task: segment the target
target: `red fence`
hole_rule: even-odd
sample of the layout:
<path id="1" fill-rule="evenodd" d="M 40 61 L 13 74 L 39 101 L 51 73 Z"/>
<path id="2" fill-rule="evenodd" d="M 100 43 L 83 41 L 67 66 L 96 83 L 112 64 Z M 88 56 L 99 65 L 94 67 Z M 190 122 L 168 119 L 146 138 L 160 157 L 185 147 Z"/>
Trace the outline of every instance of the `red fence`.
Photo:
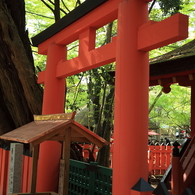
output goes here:
<path id="1" fill-rule="evenodd" d="M 164 174 L 166 170 L 169 166 L 171 162 L 172 154 L 172 150 L 173 146 L 148 146 L 148 159 L 149 171 L 149 175 L 162 175 Z"/>
<path id="2" fill-rule="evenodd" d="M 154 146 L 150 145 L 149 147 L 148 145 L 148 161 L 149 171 L 149 175 L 163 175 L 170 164 L 171 163 L 172 153 L 173 146 Z M 112 169 L 112 162 L 113 146 L 114 146 L 112 143 L 110 150 L 110 166 Z M 91 149 L 93 145 L 92 145 L 87 144 L 82 147 L 85 149 Z M 98 150 L 96 147 L 93 154 L 96 160 L 96 157 Z M 88 151 L 86 150 L 83 151 L 85 159 L 88 155 Z"/>
<path id="3" fill-rule="evenodd" d="M 2 148 L 0 148 L 0 195 L 7 195 L 8 193 L 8 179 L 9 165 L 10 151 Z M 31 172 L 32 158 L 28 156 L 23 155 L 23 166 L 22 181 L 21 192 L 24 193 L 29 192 L 30 190 L 30 178 Z"/>
<path id="4" fill-rule="evenodd" d="M 149 175 L 153 175 L 164 174 L 164 173 L 170 164 L 171 163 L 172 151 L 173 146 L 148 146 L 148 157 L 149 171 Z M 8 194 L 8 178 L 9 158 L 10 154 L 9 150 L 4 149 L 0 147 L 0 195 L 4 195 Z M 30 180 L 31 172 L 32 158 L 28 156 L 24 155 L 23 156 L 23 167 L 21 193 L 26 193 L 30 191 Z M 110 154 L 111 166 L 112 168 L 112 162 L 113 144 L 111 147 Z M 83 150 L 84 157 L 87 158 L 89 153 L 88 150 Z M 88 149 L 92 148 L 92 145 L 87 145 L 87 144 L 82 148 Z M 99 149 L 95 148 L 94 153 L 94 157 L 96 158 L 98 150 Z"/>

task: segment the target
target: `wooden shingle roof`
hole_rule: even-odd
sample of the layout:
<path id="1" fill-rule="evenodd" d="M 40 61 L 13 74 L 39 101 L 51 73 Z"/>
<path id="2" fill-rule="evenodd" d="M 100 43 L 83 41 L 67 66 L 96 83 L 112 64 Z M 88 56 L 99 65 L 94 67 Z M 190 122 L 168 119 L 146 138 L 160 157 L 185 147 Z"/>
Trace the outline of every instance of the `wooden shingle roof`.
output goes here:
<path id="1" fill-rule="evenodd" d="M 195 78 L 195 40 L 192 41 L 172 51 L 165 54 L 152 59 L 150 59 L 150 86 L 155 85 L 164 85 L 168 83 L 179 83 L 182 85 L 187 86 L 185 85 L 190 85 L 192 80 Z"/>
<path id="2" fill-rule="evenodd" d="M 55 115 L 43 115 L 35 116 L 35 120 L 34 121 L 27 124 L 7 133 L 0 136 L 0 139 L 18 142 L 23 143 L 29 143 L 33 145 L 37 145 L 43 142 L 44 141 L 50 140 L 59 141 L 64 141 L 65 139 L 65 132 L 67 129 L 71 129 L 71 141 L 74 142 L 78 142 L 93 143 L 97 145 L 99 147 L 101 147 L 108 144 L 108 142 L 99 136 L 83 126 L 74 120 L 72 116 L 69 114 L 57 114 Z"/>

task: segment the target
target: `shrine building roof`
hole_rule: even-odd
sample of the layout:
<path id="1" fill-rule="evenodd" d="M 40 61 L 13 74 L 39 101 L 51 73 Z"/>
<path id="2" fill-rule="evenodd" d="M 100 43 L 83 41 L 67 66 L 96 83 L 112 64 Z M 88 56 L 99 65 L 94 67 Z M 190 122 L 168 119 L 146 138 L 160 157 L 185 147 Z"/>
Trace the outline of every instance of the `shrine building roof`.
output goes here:
<path id="1" fill-rule="evenodd" d="M 185 85 L 189 85 L 187 84 L 188 82 L 190 86 L 190 81 L 192 81 L 195 76 L 195 40 L 192 40 L 192 41 L 172 51 L 160 56 L 150 59 L 150 85 L 164 84 L 167 83 L 183 83 Z"/>
<path id="2" fill-rule="evenodd" d="M 34 116 L 34 121 L 20 127 L 14 130 L 4 134 L 0 136 L 0 139 L 17 142 L 35 145 L 37 145 L 45 141 L 51 140 L 52 141 L 64 141 L 65 139 L 65 133 L 69 128 L 71 131 L 71 141 L 74 142 L 95 143 L 98 147 L 101 147 L 108 144 L 108 142 L 99 136 L 83 126 L 77 122 L 73 119 L 75 113 L 61 113 L 63 114 L 42 115 L 38 115 Z"/>

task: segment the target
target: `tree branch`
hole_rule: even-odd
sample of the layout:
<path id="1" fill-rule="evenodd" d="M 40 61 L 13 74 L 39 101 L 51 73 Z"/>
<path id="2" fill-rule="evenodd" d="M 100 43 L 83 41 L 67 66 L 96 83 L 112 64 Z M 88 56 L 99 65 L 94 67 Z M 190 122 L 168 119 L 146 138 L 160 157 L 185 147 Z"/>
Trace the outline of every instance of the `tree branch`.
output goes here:
<path id="1" fill-rule="evenodd" d="M 162 94 L 162 88 L 161 90 L 155 98 L 152 104 L 149 109 L 149 115 L 150 113 L 154 107 L 156 103 Z"/>
<path id="2" fill-rule="evenodd" d="M 46 6 L 47 7 L 54 13 L 54 9 L 47 3 L 43 0 L 40 1 L 43 2 Z M 48 0 L 49 2 L 51 1 L 49 0 Z M 52 2 L 52 4 L 53 4 L 53 3 Z"/>
<path id="3" fill-rule="evenodd" d="M 61 0 L 62 5 L 66 8 L 65 9 L 69 10 L 67 11 L 70 12 L 70 11 L 68 7 L 67 7 L 63 0 Z M 63 10 L 66 15 L 68 13 Z M 61 9 L 61 11 L 62 11 L 62 10 Z"/>
<path id="4" fill-rule="evenodd" d="M 39 14 L 27 11 L 25 12 L 27 13 L 38 16 L 50 19 L 54 19 L 54 18 L 46 16 Z"/>
<path id="5" fill-rule="evenodd" d="M 156 1 L 157 0 L 153 0 L 151 5 L 149 9 L 149 15 L 150 13 L 151 12 L 154 5 Z"/>

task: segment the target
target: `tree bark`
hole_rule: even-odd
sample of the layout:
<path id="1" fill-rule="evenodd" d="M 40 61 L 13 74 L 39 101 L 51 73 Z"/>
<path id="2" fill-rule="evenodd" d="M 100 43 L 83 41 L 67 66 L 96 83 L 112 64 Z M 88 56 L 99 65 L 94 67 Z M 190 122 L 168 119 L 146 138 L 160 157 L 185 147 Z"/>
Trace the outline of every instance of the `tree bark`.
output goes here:
<path id="1" fill-rule="evenodd" d="M 37 84 L 37 80 L 35 72 L 30 44 L 28 37 L 27 31 L 25 29 L 25 13 L 24 0 L 8 0 L 6 1 L 0 1 L 0 68 L 0 134 L 7 132 L 25 124 L 33 120 L 33 114 L 41 114 L 42 100 L 42 91 L 41 87 Z"/>

